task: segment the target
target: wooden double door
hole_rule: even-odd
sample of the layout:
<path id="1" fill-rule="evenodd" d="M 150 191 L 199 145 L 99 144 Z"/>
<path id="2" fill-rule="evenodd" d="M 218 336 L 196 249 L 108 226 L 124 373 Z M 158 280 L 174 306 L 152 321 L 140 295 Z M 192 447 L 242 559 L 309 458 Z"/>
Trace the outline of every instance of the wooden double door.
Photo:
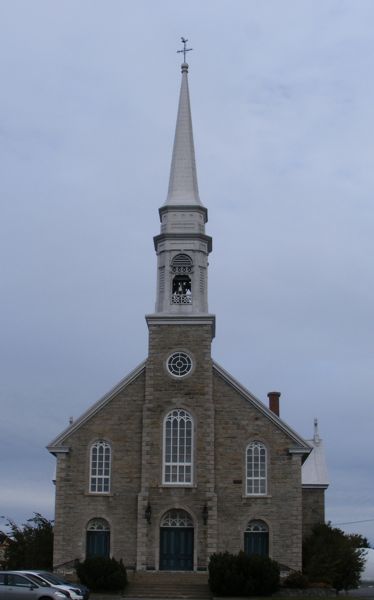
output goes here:
<path id="1" fill-rule="evenodd" d="M 188 571 L 193 570 L 194 536 L 194 529 L 191 527 L 160 527 L 160 570 L 181 571 Z"/>

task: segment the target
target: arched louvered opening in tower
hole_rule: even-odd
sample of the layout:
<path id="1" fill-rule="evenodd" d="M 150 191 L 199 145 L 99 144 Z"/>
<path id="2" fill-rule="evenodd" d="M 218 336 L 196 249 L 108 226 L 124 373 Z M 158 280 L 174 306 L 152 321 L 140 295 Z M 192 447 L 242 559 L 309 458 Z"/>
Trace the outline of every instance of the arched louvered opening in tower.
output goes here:
<path id="1" fill-rule="evenodd" d="M 171 304 L 192 304 L 192 289 L 191 276 L 193 268 L 192 258 L 186 254 L 178 254 L 173 259 L 171 263 L 172 281 L 172 285 Z"/>

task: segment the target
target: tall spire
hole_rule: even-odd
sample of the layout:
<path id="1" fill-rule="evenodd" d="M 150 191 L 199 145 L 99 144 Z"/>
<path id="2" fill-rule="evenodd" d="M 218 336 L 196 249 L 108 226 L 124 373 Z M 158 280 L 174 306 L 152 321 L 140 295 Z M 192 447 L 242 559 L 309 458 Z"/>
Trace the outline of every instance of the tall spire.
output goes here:
<path id="1" fill-rule="evenodd" d="M 194 146 L 191 114 L 188 81 L 188 64 L 184 62 L 181 66 L 182 76 L 173 150 L 167 199 L 165 205 L 174 206 L 179 205 L 197 205 L 202 206 L 199 196 L 196 170 Z"/>

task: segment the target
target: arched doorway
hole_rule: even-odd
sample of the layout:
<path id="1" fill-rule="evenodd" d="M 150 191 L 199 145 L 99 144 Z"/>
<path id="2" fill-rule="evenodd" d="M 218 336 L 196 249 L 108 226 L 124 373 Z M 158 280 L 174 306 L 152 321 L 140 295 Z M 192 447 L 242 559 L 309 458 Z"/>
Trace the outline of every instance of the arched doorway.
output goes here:
<path id="1" fill-rule="evenodd" d="M 107 521 L 101 518 L 95 518 L 90 521 L 87 526 L 86 537 L 86 558 L 95 557 L 93 556 L 109 557 L 110 553 L 110 527 Z"/>
<path id="2" fill-rule="evenodd" d="M 194 529 L 192 517 L 185 511 L 181 509 L 172 509 L 163 516 L 160 526 L 160 570 L 181 571 L 193 570 L 194 538 Z"/>
<path id="3" fill-rule="evenodd" d="M 269 556 L 269 529 L 266 523 L 261 520 L 253 520 L 248 523 L 244 536 L 244 552 L 249 555 L 255 554 L 263 556 Z"/>

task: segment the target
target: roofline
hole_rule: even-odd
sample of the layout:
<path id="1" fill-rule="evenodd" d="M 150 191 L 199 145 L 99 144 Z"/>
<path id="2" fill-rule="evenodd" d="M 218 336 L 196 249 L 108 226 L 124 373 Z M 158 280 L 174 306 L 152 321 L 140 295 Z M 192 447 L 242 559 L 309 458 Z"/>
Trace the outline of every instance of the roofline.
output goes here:
<path id="1" fill-rule="evenodd" d="M 319 484 L 311 484 L 305 483 L 307 484 L 302 484 L 302 489 L 326 489 L 329 487 L 329 483 Z"/>
<path id="2" fill-rule="evenodd" d="M 53 454 L 64 452 L 67 452 L 61 446 L 67 436 L 72 434 L 83 425 L 86 421 L 92 417 L 108 403 L 112 400 L 112 398 L 126 386 L 136 379 L 145 368 L 146 360 L 145 360 L 139 365 L 107 393 L 103 396 L 92 406 L 87 410 L 72 424 L 68 427 L 56 438 L 47 445 L 47 450 Z"/>
<path id="3" fill-rule="evenodd" d="M 311 445 L 304 439 L 300 436 L 281 419 L 267 407 L 247 389 L 243 386 L 217 363 L 213 360 L 213 368 L 220 376 L 234 387 L 238 393 L 248 401 L 255 405 L 255 406 L 265 417 L 269 419 L 290 437 L 291 437 L 298 447 L 290 449 L 290 452 L 295 453 L 300 453 L 304 455 L 308 455 L 312 449 Z"/>

